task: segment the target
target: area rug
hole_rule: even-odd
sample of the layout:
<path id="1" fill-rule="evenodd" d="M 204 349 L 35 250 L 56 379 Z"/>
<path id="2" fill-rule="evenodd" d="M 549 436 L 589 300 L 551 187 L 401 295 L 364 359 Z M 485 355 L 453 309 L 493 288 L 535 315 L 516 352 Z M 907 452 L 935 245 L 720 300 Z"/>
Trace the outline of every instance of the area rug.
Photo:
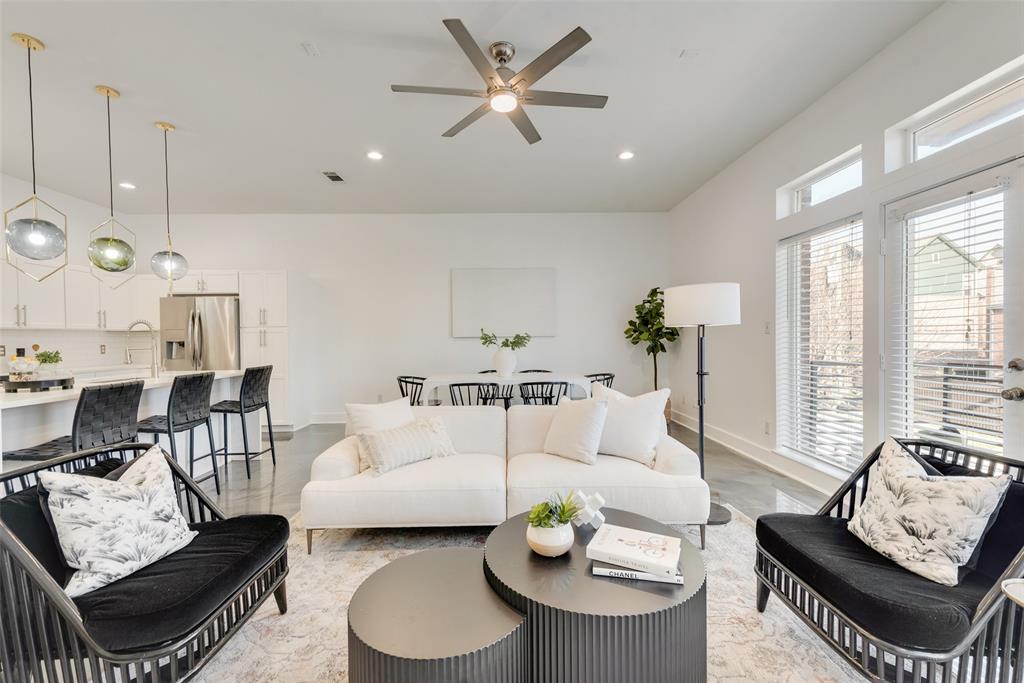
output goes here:
<path id="1" fill-rule="evenodd" d="M 375 570 L 398 557 L 429 548 L 460 546 L 482 547 L 490 529 L 329 530 L 315 533 L 313 555 L 307 555 L 301 516 L 293 517 L 289 549 L 288 614 L 281 616 L 271 598 L 195 679 L 204 683 L 222 683 L 226 681 L 307 683 L 348 681 L 346 608 L 356 588 Z M 732 508 L 733 520 L 729 525 L 707 528 L 707 548 L 703 554 L 708 576 L 708 680 L 716 682 L 761 682 L 824 683 L 861 680 L 857 674 L 773 596 L 764 615 L 756 612 L 754 562 L 754 526 L 752 520 Z M 678 527 L 690 540 L 699 545 L 696 529 Z"/>

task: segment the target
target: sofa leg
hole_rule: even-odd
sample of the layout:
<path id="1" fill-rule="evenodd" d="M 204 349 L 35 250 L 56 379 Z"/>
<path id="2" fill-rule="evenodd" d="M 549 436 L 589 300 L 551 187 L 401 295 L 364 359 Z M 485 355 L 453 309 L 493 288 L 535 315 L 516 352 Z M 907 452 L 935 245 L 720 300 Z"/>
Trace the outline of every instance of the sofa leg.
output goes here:
<path id="1" fill-rule="evenodd" d="M 286 582 L 283 580 L 274 591 L 274 595 L 280 614 L 284 615 L 287 611 L 287 601 Z"/>
<path id="2" fill-rule="evenodd" d="M 306 530 L 307 550 L 307 554 L 311 554 L 312 548 L 313 533 L 313 529 L 307 528 Z"/>
<path id="3" fill-rule="evenodd" d="M 699 526 L 700 540 L 700 545 L 702 551 L 706 548 L 706 524 L 700 524 Z"/>
<path id="4" fill-rule="evenodd" d="M 758 612 L 763 613 L 765 610 L 768 599 L 770 595 L 770 590 L 767 584 L 759 580 L 758 582 L 757 595 L 757 608 Z"/>

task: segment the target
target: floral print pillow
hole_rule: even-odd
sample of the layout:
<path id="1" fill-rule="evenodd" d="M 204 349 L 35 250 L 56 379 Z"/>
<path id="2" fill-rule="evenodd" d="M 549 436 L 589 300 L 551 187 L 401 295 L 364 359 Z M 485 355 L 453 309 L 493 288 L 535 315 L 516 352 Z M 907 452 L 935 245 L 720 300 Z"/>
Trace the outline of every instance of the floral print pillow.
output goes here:
<path id="1" fill-rule="evenodd" d="M 1009 474 L 992 477 L 968 476 L 928 476 L 923 468 L 901 444 L 889 437 L 884 444 L 878 459 L 870 471 L 867 495 L 848 523 L 848 530 L 874 550 L 908 570 L 935 582 L 951 586 L 958 585 L 958 569 L 967 563 L 986 530 L 990 516 L 997 511 L 1011 481 Z"/>
<path id="2" fill-rule="evenodd" d="M 76 569 L 64 590 L 71 597 L 80 596 L 131 574 L 188 545 L 199 534 L 190 529 L 179 508 L 171 471 L 160 448 L 155 446 L 130 465 L 117 480 L 55 472 L 39 472 L 39 481 L 47 493 L 47 504 L 64 558 L 69 567 Z"/>

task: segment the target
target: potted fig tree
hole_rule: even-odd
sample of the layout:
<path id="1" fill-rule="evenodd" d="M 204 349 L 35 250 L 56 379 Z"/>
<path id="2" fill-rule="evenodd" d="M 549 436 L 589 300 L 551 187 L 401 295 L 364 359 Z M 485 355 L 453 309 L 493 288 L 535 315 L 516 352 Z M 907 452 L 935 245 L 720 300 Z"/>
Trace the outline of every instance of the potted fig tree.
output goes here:
<path id="1" fill-rule="evenodd" d="M 635 318 L 627 323 L 624 333 L 627 340 L 633 345 L 643 344 L 646 352 L 653 359 L 654 390 L 658 391 L 658 355 L 667 351 L 666 345 L 676 342 L 680 337 L 679 329 L 665 326 L 664 311 L 664 292 L 659 286 L 651 289 L 643 300 L 635 306 Z M 666 420 L 671 414 L 671 398 L 666 404 Z"/>

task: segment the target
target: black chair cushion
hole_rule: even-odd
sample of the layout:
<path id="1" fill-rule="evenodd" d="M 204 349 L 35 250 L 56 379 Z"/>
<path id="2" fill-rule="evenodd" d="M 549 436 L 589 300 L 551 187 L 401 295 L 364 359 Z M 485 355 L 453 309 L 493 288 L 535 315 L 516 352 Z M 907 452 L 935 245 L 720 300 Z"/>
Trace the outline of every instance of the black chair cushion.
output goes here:
<path id="1" fill-rule="evenodd" d="M 113 651 L 122 652 L 149 648 L 183 637 L 211 615 L 262 568 L 286 545 L 289 534 L 288 520 L 278 515 L 252 515 L 191 525 L 199 534 L 188 546 L 128 576 L 75 599 L 86 628 L 102 647 Z"/>
<path id="2" fill-rule="evenodd" d="M 0 499 L 0 516 L 3 522 L 26 547 L 60 586 L 64 587 L 69 577 L 69 569 L 64 562 L 63 556 L 40 504 L 39 490 L 37 486 L 33 486 Z M 123 464 L 120 459 L 110 458 L 90 467 L 79 470 L 76 475 L 103 477 L 115 470 Z"/>
<path id="3" fill-rule="evenodd" d="M 876 552 L 847 530 L 847 520 L 824 516 L 777 513 L 759 517 L 756 526 L 757 540 L 765 551 L 869 633 L 895 645 L 916 650 L 946 651 L 958 644 L 969 631 L 971 620 L 979 603 L 994 583 L 993 579 L 978 571 L 968 573 L 956 587 L 944 586 L 909 572 Z"/>

